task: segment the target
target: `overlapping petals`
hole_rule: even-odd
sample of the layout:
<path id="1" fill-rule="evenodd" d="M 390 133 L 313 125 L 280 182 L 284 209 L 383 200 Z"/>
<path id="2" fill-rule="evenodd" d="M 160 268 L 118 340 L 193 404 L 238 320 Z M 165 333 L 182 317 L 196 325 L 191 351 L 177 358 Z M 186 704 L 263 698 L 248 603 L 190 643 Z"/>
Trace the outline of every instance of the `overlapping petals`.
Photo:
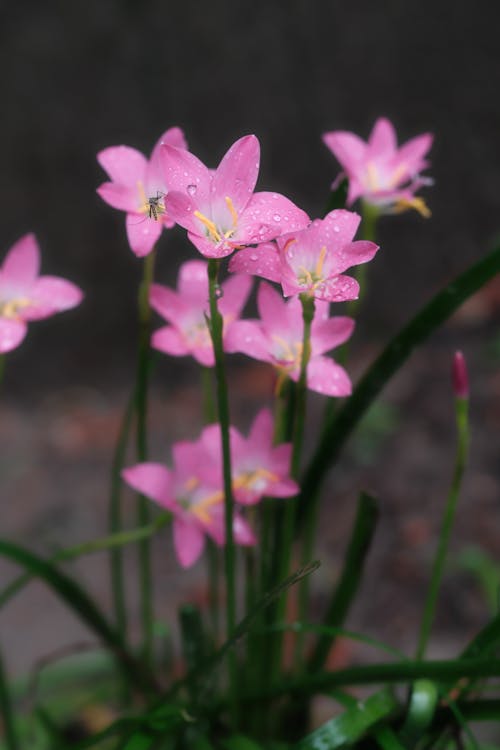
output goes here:
<path id="1" fill-rule="evenodd" d="M 321 300 L 336 302 L 356 299 L 359 293 L 359 286 L 356 280 L 342 273 L 349 268 L 371 260 L 379 247 L 375 243 L 367 241 L 352 241 L 361 219 L 358 215 L 349 211 L 338 209 L 331 212 L 322 220 L 316 220 L 307 228 L 297 232 L 285 234 L 277 238 L 276 243 L 265 243 L 255 248 L 246 248 L 240 251 L 231 259 L 229 269 L 234 272 L 244 272 L 257 275 L 281 284 L 285 296 L 307 293 Z"/>
<path id="2" fill-rule="evenodd" d="M 39 276 L 40 260 L 40 251 L 34 234 L 27 234 L 20 239 L 8 252 L 0 269 L 0 354 L 10 351 L 21 343 L 27 332 L 27 322 L 44 319 L 56 313 L 70 309 L 78 305 L 83 297 L 82 291 L 70 282 L 58 277 L 48 276 Z"/>
<path id="3" fill-rule="evenodd" d="M 126 226 L 128 241 L 133 252 L 140 257 L 149 254 L 160 235 L 163 227 L 172 227 L 174 223 L 167 213 L 165 206 L 165 197 L 169 189 L 163 173 L 159 152 L 165 143 L 180 149 L 187 149 L 187 144 L 182 130 L 176 126 L 166 131 L 156 143 L 149 160 L 141 153 L 135 149 L 124 145 L 106 148 L 97 155 L 97 159 L 112 181 L 103 183 L 97 190 L 102 199 L 115 208 L 126 212 Z"/>
<path id="4" fill-rule="evenodd" d="M 293 231 L 307 226 L 310 218 L 286 197 L 277 193 L 269 192 L 254 193 L 260 162 L 260 147 L 258 139 L 253 135 L 248 135 L 235 142 L 228 151 L 215 171 L 211 171 L 191 153 L 168 145 L 162 147 L 164 175 L 170 190 L 165 202 L 168 213 L 175 222 L 187 229 L 189 239 L 206 258 L 222 258 L 232 253 L 235 249 L 272 240 L 284 232 Z"/>
<path id="5" fill-rule="evenodd" d="M 214 366 L 214 356 L 212 343 L 206 320 L 209 310 L 208 298 L 209 294 L 207 267 L 206 261 L 196 260 L 184 263 L 179 271 L 177 292 L 159 284 L 153 284 L 150 293 L 150 305 L 171 324 L 158 330 L 152 335 L 152 346 L 165 353 L 176 356 L 191 355 L 202 365 L 210 367 Z M 244 275 L 234 275 L 221 285 L 221 295 L 218 306 L 223 319 L 223 342 L 233 322 L 238 319 L 250 293 L 251 279 Z"/>
<path id="6" fill-rule="evenodd" d="M 283 377 L 288 377 L 295 381 L 299 380 L 302 352 L 303 330 L 302 307 L 298 297 L 293 297 L 287 301 L 283 300 L 280 294 L 266 282 L 262 282 L 259 287 L 257 301 L 260 320 L 237 321 L 228 333 L 226 345 L 228 351 L 241 352 L 256 359 L 271 363 Z M 321 355 L 345 342 L 350 336 L 354 327 L 354 321 L 347 317 L 329 317 L 329 302 L 317 301 L 314 317 L 311 328 L 311 353 L 307 370 L 307 388 L 331 396 L 348 396 L 351 392 L 351 382 L 345 370 L 332 359 Z"/>
<path id="7" fill-rule="evenodd" d="M 413 207 L 424 216 L 429 216 L 430 212 L 422 198 L 415 196 L 416 190 L 432 181 L 419 174 L 430 165 L 424 157 L 431 148 L 433 137 L 430 133 L 420 135 L 410 140 L 398 149 L 396 135 L 393 125 L 386 118 L 378 118 L 366 143 L 353 133 L 342 131 L 332 131 L 323 135 L 323 141 L 336 157 L 349 180 L 348 202 L 349 206 L 360 196 L 367 202 L 376 205 L 382 213 L 397 212 Z"/>

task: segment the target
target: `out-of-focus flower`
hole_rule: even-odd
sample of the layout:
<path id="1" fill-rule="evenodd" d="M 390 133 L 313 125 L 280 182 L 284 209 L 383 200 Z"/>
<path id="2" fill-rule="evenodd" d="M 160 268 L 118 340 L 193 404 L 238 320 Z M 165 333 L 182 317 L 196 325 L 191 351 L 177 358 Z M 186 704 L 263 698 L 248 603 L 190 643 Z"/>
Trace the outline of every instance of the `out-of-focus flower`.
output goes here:
<path id="1" fill-rule="evenodd" d="M 70 309 L 78 305 L 83 297 L 82 291 L 72 283 L 61 278 L 52 276 L 39 276 L 40 260 L 40 252 L 35 236 L 29 233 L 15 243 L 8 252 L 0 269 L 0 355 L 8 352 L 17 347 L 23 340 L 27 332 L 27 322 L 44 319 L 56 313 Z"/>
<path id="2" fill-rule="evenodd" d="M 282 284 L 284 296 L 306 293 L 319 299 L 335 302 L 357 299 L 359 292 L 359 283 L 342 272 L 355 265 L 370 261 L 379 247 L 371 241 L 352 241 L 361 219 L 356 213 L 340 209 L 330 212 L 323 220 L 316 220 L 307 228 L 297 232 L 285 234 L 276 239 L 277 246 L 271 243 L 266 243 L 254 248 L 247 248 L 238 252 L 230 261 L 230 271 L 251 273 Z"/>
<path id="3" fill-rule="evenodd" d="M 165 199 L 168 189 L 163 173 L 160 158 L 160 150 L 164 144 L 170 144 L 180 149 L 187 149 L 187 144 L 182 130 L 176 126 L 166 131 L 156 143 L 149 160 L 138 150 L 123 145 L 106 148 L 97 155 L 98 162 L 111 178 L 111 182 L 105 182 L 96 190 L 102 199 L 113 207 L 126 212 L 126 228 L 128 240 L 132 250 L 137 256 L 142 257 L 150 253 L 159 237 L 164 226 L 170 228 L 175 224 L 166 212 Z"/>
<path id="4" fill-rule="evenodd" d="M 452 370 L 452 379 L 455 396 L 459 399 L 467 399 L 469 396 L 469 383 L 467 367 L 465 357 L 461 351 L 457 351 L 454 356 Z"/>
<path id="5" fill-rule="evenodd" d="M 202 554 L 207 534 L 219 547 L 225 544 L 224 505 L 224 494 L 221 487 L 220 462 L 211 462 L 203 441 L 195 442 L 179 442 L 172 447 L 174 466 L 172 471 L 161 464 L 150 462 L 143 463 L 127 468 L 122 472 L 122 476 L 129 485 L 172 513 L 174 547 L 177 558 L 183 567 L 191 567 Z M 235 543 L 246 546 L 255 544 L 256 540 L 250 527 L 244 518 L 236 513 L 233 518 L 233 531 Z"/>
<path id="6" fill-rule="evenodd" d="M 344 131 L 334 131 L 323 134 L 323 141 L 336 157 L 349 181 L 348 205 L 352 205 L 357 198 L 362 197 L 367 203 L 375 205 L 381 213 L 396 213 L 412 208 L 416 210 L 424 217 L 430 216 L 430 212 L 423 199 L 415 194 L 420 187 L 431 183 L 431 179 L 420 176 L 421 171 L 428 167 L 429 163 L 424 158 L 431 147 L 433 139 L 432 134 L 426 133 L 413 138 L 398 148 L 396 134 L 393 126 L 386 118 L 378 118 L 366 143 L 353 133 Z"/>
<path id="7" fill-rule="evenodd" d="M 166 199 L 167 211 L 174 221 L 188 230 L 188 238 L 206 258 L 222 258 L 232 253 L 234 249 L 271 240 L 284 232 L 294 231 L 309 224 L 309 217 L 285 196 L 271 192 L 254 192 L 259 170 L 260 146 L 257 137 L 249 134 L 235 142 L 230 148 L 215 171 L 211 171 L 191 153 L 168 145 L 162 148 L 165 178 L 169 186 L 169 193 Z"/>
<path id="8" fill-rule="evenodd" d="M 214 363 L 214 353 L 206 318 L 209 313 L 208 295 L 209 291 L 207 268 L 206 262 L 201 260 L 187 261 L 181 266 L 178 277 L 178 289 L 175 291 L 159 284 L 152 284 L 150 292 L 150 305 L 171 324 L 156 331 L 152 337 L 152 346 L 168 354 L 176 356 L 191 355 L 202 365 L 212 367 Z M 221 296 L 218 305 L 223 321 L 223 342 L 233 322 L 238 319 L 250 293 L 251 279 L 244 275 L 235 275 L 220 285 Z"/>
<path id="9" fill-rule="evenodd" d="M 226 336 L 226 351 L 242 352 L 256 359 L 271 363 L 279 372 L 282 377 L 288 377 L 295 381 L 299 380 L 302 353 L 303 329 L 302 306 L 298 297 L 293 297 L 288 301 L 283 300 L 280 294 L 264 281 L 259 286 L 257 302 L 261 320 L 236 321 Z M 329 302 L 317 301 L 314 317 L 311 328 L 311 354 L 307 369 L 307 388 L 331 396 L 348 396 L 351 392 L 351 382 L 345 370 L 332 359 L 321 355 L 343 343 L 350 337 L 354 327 L 354 321 L 347 317 L 329 317 Z"/>
<path id="10" fill-rule="evenodd" d="M 263 409 L 257 415 L 252 425 L 248 438 L 243 437 L 240 432 L 233 427 L 230 432 L 232 483 L 235 500 L 244 505 L 253 505 L 259 502 L 264 496 L 285 498 L 296 495 L 299 491 L 297 483 L 289 477 L 292 447 L 290 443 L 273 446 L 274 425 L 271 414 L 268 409 Z M 208 451 L 212 450 L 212 458 L 215 463 L 218 457 L 216 446 L 220 445 L 220 427 L 216 424 L 203 429 L 202 439 Z"/>

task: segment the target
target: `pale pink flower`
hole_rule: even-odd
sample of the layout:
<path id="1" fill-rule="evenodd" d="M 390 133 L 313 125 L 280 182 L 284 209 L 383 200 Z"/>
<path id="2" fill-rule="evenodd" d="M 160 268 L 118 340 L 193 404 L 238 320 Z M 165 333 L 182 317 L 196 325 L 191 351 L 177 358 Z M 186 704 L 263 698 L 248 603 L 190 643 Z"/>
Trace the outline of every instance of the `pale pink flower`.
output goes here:
<path id="1" fill-rule="evenodd" d="M 271 240 L 283 232 L 294 231 L 307 225 L 309 221 L 308 215 L 282 195 L 272 192 L 254 192 L 259 170 L 260 146 L 256 136 L 248 135 L 235 142 L 225 155 L 215 171 L 210 170 L 190 152 L 167 145 L 162 148 L 164 172 L 169 188 L 166 205 L 169 214 L 175 222 L 187 229 L 189 239 L 206 258 L 221 258 L 230 254 L 234 249 Z"/>
<path id="2" fill-rule="evenodd" d="M 254 248 L 246 248 L 238 252 L 230 261 L 229 270 L 233 272 L 244 272 L 258 275 L 269 280 L 281 283 L 284 295 L 288 296 L 305 293 L 322 300 L 337 302 L 356 299 L 359 293 L 359 283 L 353 278 L 342 273 L 349 268 L 372 259 L 379 247 L 371 241 L 352 241 L 361 219 L 356 213 L 340 209 L 330 212 L 323 220 L 316 220 L 307 228 L 297 232 L 285 234 L 277 238 L 276 244 L 266 243 Z"/>
<path id="3" fill-rule="evenodd" d="M 258 503 L 264 496 L 285 498 L 296 495 L 299 491 L 297 483 L 289 477 L 292 447 L 290 443 L 274 446 L 273 441 L 274 430 L 273 419 L 269 410 L 263 409 L 257 415 L 252 425 L 248 438 L 244 438 L 236 428 L 232 427 L 230 433 L 232 481 L 233 492 L 235 500 L 244 505 L 252 505 Z M 216 464 L 218 456 L 214 447 L 220 444 L 220 426 L 214 423 L 203 430 L 202 437 L 208 451 L 212 451 L 212 461 Z"/>
<path id="4" fill-rule="evenodd" d="M 132 250 L 137 256 L 142 257 L 150 253 L 158 239 L 164 227 L 170 228 L 175 224 L 167 214 L 165 206 L 165 197 L 168 191 L 160 160 L 160 148 L 167 143 L 180 149 L 188 149 L 182 130 L 175 126 L 166 131 L 156 143 L 149 160 L 139 150 L 123 145 L 106 148 L 97 155 L 98 162 L 108 174 L 112 181 L 103 183 L 97 190 L 102 199 L 113 207 L 126 212 L 126 228 L 128 240 Z"/>
<path id="5" fill-rule="evenodd" d="M 279 372 L 281 378 L 288 377 L 295 381 L 299 379 L 301 366 L 303 334 L 302 306 L 299 297 L 293 297 L 287 301 L 283 300 L 280 294 L 267 283 L 262 282 L 259 287 L 257 299 L 260 320 L 237 321 L 231 328 L 226 339 L 227 351 L 241 352 L 256 359 L 271 363 Z M 347 317 L 329 317 L 329 302 L 317 301 L 315 305 L 315 313 L 311 328 L 311 351 L 307 371 L 307 387 L 322 394 L 339 397 L 350 395 L 352 389 L 350 380 L 345 370 L 332 359 L 321 355 L 343 343 L 350 337 L 354 327 L 354 321 Z"/>
<path id="6" fill-rule="evenodd" d="M 200 260 L 184 262 L 179 271 L 177 292 L 160 284 L 152 284 L 150 292 L 150 305 L 171 324 L 158 330 L 153 334 L 151 342 L 153 347 L 165 353 L 176 356 L 192 355 L 200 364 L 210 367 L 214 366 L 214 353 L 206 318 L 209 314 L 209 292 L 207 262 Z M 238 319 L 250 293 L 252 280 L 246 275 L 234 275 L 221 284 L 218 308 L 223 318 L 223 342 L 233 322 Z"/>
<path id="7" fill-rule="evenodd" d="M 225 544 L 224 495 L 221 485 L 220 461 L 212 462 L 202 440 L 195 442 L 180 442 L 173 446 L 174 469 L 170 470 L 161 464 L 152 462 L 142 463 L 125 469 L 122 473 L 123 478 L 133 488 L 173 514 L 173 537 L 175 553 L 181 565 L 186 568 L 192 566 L 202 554 L 207 535 L 220 547 Z M 257 542 L 250 527 L 244 518 L 236 512 L 233 519 L 233 532 L 236 545 L 251 546 Z"/>
<path id="8" fill-rule="evenodd" d="M 27 332 L 27 322 L 44 319 L 56 313 L 70 309 L 78 305 L 83 297 L 82 291 L 72 283 L 61 278 L 52 276 L 39 276 L 40 260 L 39 248 L 34 234 L 27 234 L 15 243 L 8 252 L 0 269 L 0 355 L 8 352 L 17 347 L 23 340 Z"/>
<path id="9" fill-rule="evenodd" d="M 323 140 L 339 161 L 349 181 L 348 206 L 361 196 L 367 203 L 375 205 L 383 213 L 399 212 L 413 207 L 426 218 L 431 213 L 422 198 L 414 195 L 421 186 L 431 183 L 429 179 L 421 176 L 420 172 L 430 165 L 424 158 L 431 147 L 433 139 L 432 134 L 426 133 L 409 140 L 398 149 L 396 134 L 393 126 L 386 118 L 378 118 L 366 143 L 353 133 L 344 131 L 332 131 L 323 135 Z"/>

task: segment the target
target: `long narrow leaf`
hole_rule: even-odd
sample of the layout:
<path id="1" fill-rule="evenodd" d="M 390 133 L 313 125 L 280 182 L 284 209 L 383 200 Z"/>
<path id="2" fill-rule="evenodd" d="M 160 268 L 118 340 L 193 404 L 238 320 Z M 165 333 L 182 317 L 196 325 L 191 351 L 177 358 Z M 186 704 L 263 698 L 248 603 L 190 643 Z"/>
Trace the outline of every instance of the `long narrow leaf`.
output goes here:
<path id="1" fill-rule="evenodd" d="M 435 296 L 392 340 L 364 375 L 343 407 L 328 422 L 301 484 L 303 501 L 302 506 L 306 506 L 316 495 L 329 467 L 337 458 L 346 440 L 374 400 L 395 373 L 408 358 L 412 351 L 455 312 L 460 305 L 500 272 L 500 247 L 459 276 Z"/>
<path id="2" fill-rule="evenodd" d="M 7 683 L 7 677 L 4 668 L 2 658 L 0 654 L 0 714 L 2 719 L 6 745 L 6 750 L 20 750 L 20 746 L 15 727 L 9 687 Z"/>
<path id="3" fill-rule="evenodd" d="M 149 672 L 129 651 L 118 633 L 110 624 L 94 602 L 81 586 L 68 576 L 62 573 L 51 563 L 23 548 L 11 542 L 0 540 L 0 555 L 9 559 L 23 567 L 29 573 L 43 580 L 53 591 L 100 639 L 116 656 L 132 683 L 147 690 L 156 689 L 155 680 Z"/>

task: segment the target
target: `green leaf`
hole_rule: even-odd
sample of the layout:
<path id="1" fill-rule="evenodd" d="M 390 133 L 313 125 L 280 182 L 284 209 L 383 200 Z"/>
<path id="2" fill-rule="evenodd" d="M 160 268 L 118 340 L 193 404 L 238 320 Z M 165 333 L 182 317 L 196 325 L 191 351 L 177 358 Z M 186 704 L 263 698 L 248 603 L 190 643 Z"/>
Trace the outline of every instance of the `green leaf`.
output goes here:
<path id="1" fill-rule="evenodd" d="M 15 725 L 9 687 L 7 683 L 7 677 L 4 668 L 2 658 L 0 654 L 0 714 L 2 718 L 4 737 L 5 735 L 6 750 L 20 750 L 20 745 Z"/>
<path id="2" fill-rule="evenodd" d="M 367 410 L 394 374 L 406 361 L 414 349 L 451 316 L 460 305 L 500 272 L 500 248 L 496 248 L 493 252 L 467 270 L 441 291 L 395 336 L 364 375 L 343 407 L 328 420 L 319 443 L 306 471 L 301 487 L 302 507 L 313 502 L 328 470 L 339 454 L 345 442 Z"/>
<path id="3" fill-rule="evenodd" d="M 357 706 L 349 709 L 339 716 L 330 720 L 305 738 L 296 745 L 296 750 L 334 750 L 343 746 L 352 744 L 362 738 L 370 729 L 384 718 L 388 718 L 395 714 L 399 708 L 398 702 L 392 693 L 388 690 L 384 690 L 357 704 Z"/>
<path id="4" fill-rule="evenodd" d="M 231 738 L 225 739 L 222 743 L 224 750 L 262 750 L 262 746 L 257 744 L 252 740 L 245 736 L 241 735 L 233 735 Z"/>
<path id="5" fill-rule="evenodd" d="M 328 606 L 324 621 L 325 626 L 338 627 L 344 622 L 360 583 L 366 559 L 375 530 L 378 518 L 378 509 L 376 500 L 366 493 L 361 493 L 358 500 L 358 504 L 354 528 L 346 554 L 342 574 Z M 310 671 L 316 671 L 322 667 L 326 660 L 335 636 L 324 634 L 318 640 L 309 662 Z"/>
<path id="6" fill-rule="evenodd" d="M 331 191 L 325 211 L 325 215 L 333 210 L 341 208 L 345 208 L 347 200 L 348 188 L 349 184 L 347 178 L 344 178 L 335 189 Z"/>
<path id="7" fill-rule="evenodd" d="M 115 655 L 131 682 L 136 686 L 148 691 L 156 689 L 155 679 L 143 665 L 128 650 L 125 644 L 117 632 L 110 624 L 94 602 L 81 586 L 68 576 L 59 571 L 52 563 L 11 542 L 0 540 L 0 555 L 9 559 L 25 568 L 29 573 L 43 580 L 52 590 L 101 640 Z"/>
<path id="8" fill-rule="evenodd" d="M 383 725 L 376 728 L 373 733 L 378 745 L 384 750 L 406 750 L 406 746 L 401 743 L 393 730 L 389 726 Z"/>
<path id="9" fill-rule="evenodd" d="M 413 747 L 422 736 L 431 723 L 435 713 L 439 697 L 437 685 L 433 682 L 424 679 L 416 680 L 413 686 L 409 705 L 405 722 L 401 731 L 401 735 L 406 745 Z"/>

